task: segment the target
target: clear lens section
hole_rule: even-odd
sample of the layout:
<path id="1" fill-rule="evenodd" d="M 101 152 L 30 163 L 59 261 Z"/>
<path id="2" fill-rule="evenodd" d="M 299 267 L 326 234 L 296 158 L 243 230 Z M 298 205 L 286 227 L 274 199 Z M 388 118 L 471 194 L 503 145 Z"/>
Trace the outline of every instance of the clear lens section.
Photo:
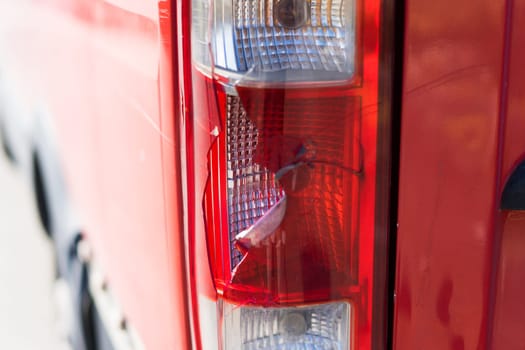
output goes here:
<path id="1" fill-rule="evenodd" d="M 213 67 L 228 72 L 228 78 L 236 73 L 247 79 L 278 81 L 331 80 L 343 80 L 352 77 L 355 67 L 355 0 L 195 0 L 193 4 L 192 47 L 194 61 L 207 68 Z"/>
<path id="2" fill-rule="evenodd" d="M 231 264 L 232 268 L 238 264 L 243 256 L 234 244 L 237 235 L 251 226 L 279 201 L 285 194 L 276 181 L 274 174 L 254 161 L 258 137 L 258 132 L 255 126 L 247 117 L 238 97 L 234 96 L 227 96 L 227 161 L 228 183 L 228 203 L 229 233 L 231 252 Z"/>
<path id="3" fill-rule="evenodd" d="M 303 307 L 273 308 L 250 307 L 238 306 L 223 302 L 223 313 L 222 328 L 224 345 L 222 349 L 235 350 L 266 350 L 275 349 L 286 350 L 290 349 L 305 350 L 348 350 L 350 342 L 350 304 L 342 302 L 314 305 Z"/>

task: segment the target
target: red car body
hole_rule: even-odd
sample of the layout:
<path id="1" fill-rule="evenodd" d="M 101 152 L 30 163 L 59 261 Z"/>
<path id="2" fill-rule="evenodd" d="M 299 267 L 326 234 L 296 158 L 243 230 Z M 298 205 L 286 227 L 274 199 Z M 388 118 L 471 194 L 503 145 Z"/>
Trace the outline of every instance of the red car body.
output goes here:
<path id="1" fill-rule="evenodd" d="M 393 137 L 392 186 L 395 190 L 390 205 L 396 213 L 383 257 L 376 257 L 375 263 L 384 265 L 385 302 L 371 316 L 380 319 L 380 342 L 352 344 L 352 349 L 484 349 L 522 349 L 525 342 L 525 300 L 525 260 L 522 253 L 525 242 L 521 229 L 525 226 L 524 215 L 513 208 L 502 209 L 501 200 L 505 185 L 525 157 L 525 125 L 523 121 L 525 42 L 525 0 L 455 1 L 408 0 L 398 5 L 403 21 L 392 29 L 397 31 L 396 47 L 381 46 L 403 58 L 378 78 L 394 75 L 393 97 L 399 110 L 391 127 Z M 191 303 L 195 288 L 185 240 L 191 209 L 184 200 L 186 163 L 181 160 L 186 151 L 187 102 L 192 90 L 184 90 L 184 42 L 181 12 L 187 1 L 153 0 L 37 0 L 2 2 L 0 13 L 2 35 L 0 59 L 20 87 L 17 93 L 22 105 L 33 106 L 48 117 L 69 196 L 83 234 L 129 324 L 133 326 L 146 349 L 206 349 L 206 335 L 195 331 L 199 316 Z M 365 4 L 387 6 L 385 2 L 361 1 Z M 377 103 L 373 91 L 369 101 Z"/>

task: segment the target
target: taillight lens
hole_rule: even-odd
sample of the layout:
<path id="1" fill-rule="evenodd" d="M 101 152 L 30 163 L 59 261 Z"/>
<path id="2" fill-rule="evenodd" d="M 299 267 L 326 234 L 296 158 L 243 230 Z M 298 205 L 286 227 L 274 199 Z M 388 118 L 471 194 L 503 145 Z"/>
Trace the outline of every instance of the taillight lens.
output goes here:
<path id="1" fill-rule="evenodd" d="M 241 307 L 225 302 L 221 302 L 222 311 L 222 326 L 223 349 L 245 349 L 249 350 L 268 349 L 302 349 L 323 350 L 348 349 L 350 345 L 350 305 L 346 303 L 333 303 L 307 306 L 271 308 L 249 306 Z"/>
<path id="2" fill-rule="evenodd" d="M 345 80 L 352 76 L 355 70 L 356 52 L 356 0 L 198 0 L 193 2 L 192 21 L 192 47 L 194 63 L 204 71 L 217 70 L 224 76 L 231 80 L 239 79 L 289 82 L 295 81 Z"/>
<path id="3" fill-rule="evenodd" d="M 248 299 L 264 305 L 323 300 L 347 295 L 351 286 L 357 284 L 357 265 L 351 262 L 357 257 L 358 184 L 362 171 L 359 128 L 359 97 L 345 96 L 343 87 L 286 90 L 286 88 L 255 88 L 236 86 L 238 96 L 227 95 L 225 102 L 227 106 L 223 121 L 224 142 L 216 142 L 211 153 L 219 156 L 209 161 L 220 166 L 217 170 L 226 174 L 226 183 L 216 182 L 213 174 L 205 197 L 206 207 L 214 209 L 205 213 L 208 223 L 208 234 L 213 236 L 208 242 L 217 242 L 222 239 L 230 242 L 229 250 L 212 263 L 217 284 L 226 298 L 242 301 Z M 223 223 L 215 222 L 215 213 L 225 211 L 227 218 Z M 221 152 L 226 154 L 226 163 L 221 165 Z M 208 250 L 216 250 L 217 246 L 213 243 Z M 224 195 L 219 195 L 222 187 L 226 187 Z"/>
<path id="4" fill-rule="evenodd" d="M 217 291 L 218 344 L 225 349 L 292 349 L 296 348 L 329 349 L 371 349 L 372 333 L 376 191 L 379 0 L 193 0 L 191 15 L 191 69 L 193 97 L 191 131 L 193 169 L 188 170 L 195 182 L 188 195 L 194 198 L 194 277 L 197 297 L 215 298 L 211 290 Z M 201 307 L 195 317 L 206 317 Z"/>

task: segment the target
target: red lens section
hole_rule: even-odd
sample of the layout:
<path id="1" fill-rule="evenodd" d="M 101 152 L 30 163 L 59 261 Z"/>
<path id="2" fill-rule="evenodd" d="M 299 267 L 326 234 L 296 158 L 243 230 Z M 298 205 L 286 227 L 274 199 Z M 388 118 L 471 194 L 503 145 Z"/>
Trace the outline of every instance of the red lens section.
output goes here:
<path id="1" fill-rule="evenodd" d="M 260 89 L 237 87 L 238 96 L 229 95 L 222 91 L 217 94 L 218 105 L 224 104 L 227 108 L 220 108 L 222 128 L 212 145 L 208 157 L 209 176 L 204 203 L 212 268 L 219 292 L 232 301 L 244 302 L 247 298 L 258 305 L 265 305 L 325 300 L 350 296 L 352 287 L 358 284 L 357 232 L 359 201 L 359 181 L 363 174 L 360 116 L 360 97 L 350 95 L 351 90 L 340 87 L 305 89 Z M 264 239 L 249 247 L 243 247 L 235 236 L 258 219 L 265 221 L 264 213 L 271 209 L 285 194 L 286 205 L 282 219 L 270 232 L 264 232 Z M 227 183 L 235 183 L 228 189 Z"/>
<path id="2" fill-rule="evenodd" d="M 286 210 L 282 223 L 267 240 L 247 251 L 243 261 L 236 267 L 225 295 L 236 300 L 247 286 L 253 299 L 255 287 L 259 289 L 257 295 L 270 304 L 318 300 L 345 295 L 344 289 L 356 283 L 355 249 L 358 200 L 358 184 L 361 168 L 359 133 L 359 97 L 350 98 L 341 93 L 341 88 L 288 90 L 284 89 L 253 89 L 238 87 L 239 97 L 248 117 L 259 131 L 258 141 L 254 157 L 255 161 L 275 174 L 287 197 Z"/>

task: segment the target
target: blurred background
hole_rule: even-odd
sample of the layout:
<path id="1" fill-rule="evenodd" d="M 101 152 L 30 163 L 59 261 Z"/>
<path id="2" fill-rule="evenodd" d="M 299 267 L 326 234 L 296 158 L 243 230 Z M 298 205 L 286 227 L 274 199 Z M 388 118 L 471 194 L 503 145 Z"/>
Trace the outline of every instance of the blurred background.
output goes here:
<path id="1" fill-rule="evenodd" d="M 37 219 L 37 214 L 29 182 L 24 179 L 14 166 L 9 163 L 4 154 L 0 151 L 0 341 L 0 349 L 11 350 L 69 350 L 67 343 L 59 332 L 58 312 L 54 302 L 54 288 L 53 283 L 55 271 L 51 244 L 43 232 Z"/>

